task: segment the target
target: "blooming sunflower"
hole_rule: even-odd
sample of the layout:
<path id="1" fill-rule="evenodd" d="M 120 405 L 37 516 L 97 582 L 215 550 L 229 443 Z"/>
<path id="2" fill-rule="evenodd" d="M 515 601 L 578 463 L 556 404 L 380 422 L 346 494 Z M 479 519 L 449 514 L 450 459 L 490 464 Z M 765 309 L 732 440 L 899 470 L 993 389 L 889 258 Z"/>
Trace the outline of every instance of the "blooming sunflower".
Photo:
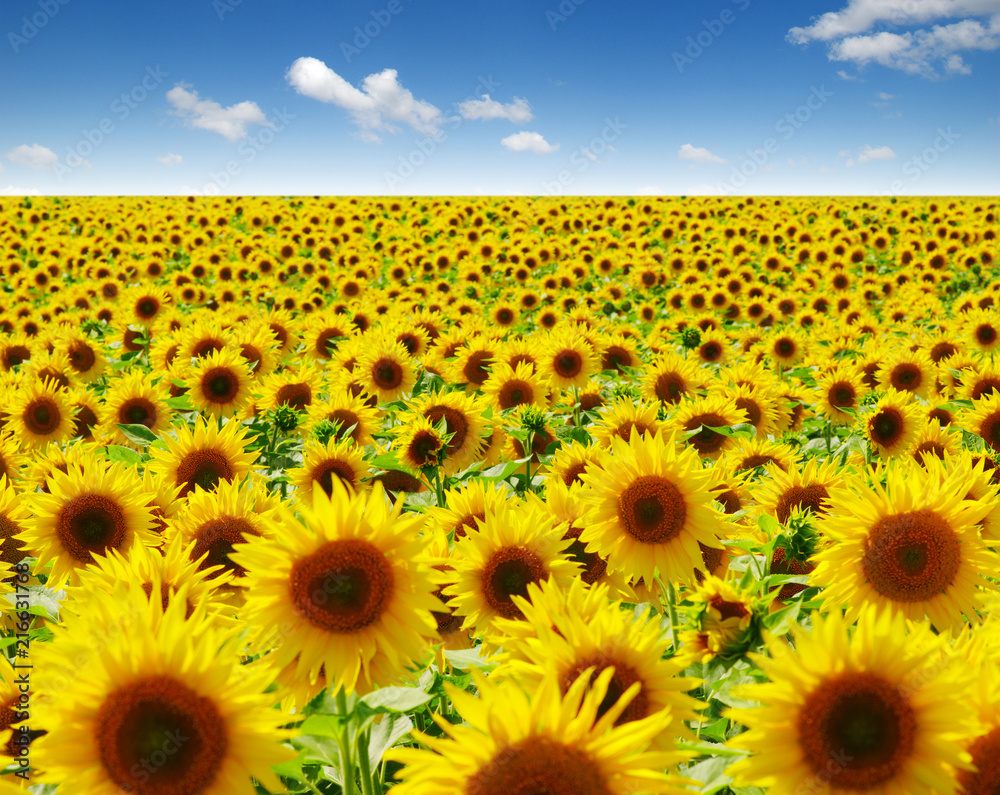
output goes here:
<path id="1" fill-rule="evenodd" d="M 583 584 L 575 580 L 568 588 L 554 588 L 553 598 L 561 601 L 551 613 L 536 584 L 529 586 L 530 598 L 514 597 L 525 616 L 525 622 L 497 619 L 496 628 L 502 634 L 510 624 L 528 624 L 534 632 L 528 635 L 517 627 L 511 627 L 512 635 L 504 641 L 504 651 L 498 658 L 502 670 L 532 692 L 539 687 L 550 668 L 554 668 L 563 694 L 585 670 L 592 669 L 594 678 L 608 667 L 615 668 L 607 692 L 598 709 L 597 717 L 601 718 L 636 681 L 642 686 L 639 692 L 614 723 L 619 726 L 667 709 L 673 719 L 664 733 L 654 738 L 656 747 L 671 748 L 676 738 L 692 736 L 683 721 L 697 721 L 700 702 L 685 694 L 698 686 L 699 680 L 677 676 L 688 664 L 682 660 L 668 659 L 669 639 L 650 613 L 638 618 L 623 610 L 621 602 L 611 600 L 607 584 L 594 586 L 602 596 L 598 610 L 578 610 Z"/>
<path id="2" fill-rule="evenodd" d="M 445 490 L 445 506 L 432 506 L 427 509 L 427 514 L 431 521 L 435 525 L 446 535 L 457 541 L 471 531 L 478 531 L 489 515 L 493 514 L 511 497 L 505 483 L 491 483 L 475 478 L 471 478 L 458 486 Z"/>
<path id="3" fill-rule="evenodd" d="M 927 353 L 922 350 L 911 351 L 905 348 L 901 348 L 886 356 L 874 376 L 882 388 L 895 390 L 899 392 L 908 392 L 927 399 L 935 375 L 935 364 Z"/>
<path id="4" fill-rule="evenodd" d="M 581 476 L 590 466 L 598 463 L 602 456 L 602 448 L 594 444 L 585 444 L 576 440 L 569 444 L 565 444 L 555 451 L 550 465 L 548 479 L 558 479 L 567 487 L 576 484 L 582 484 Z"/>
<path id="5" fill-rule="evenodd" d="M 734 438 L 717 432 L 713 429 L 747 422 L 746 412 L 737 408 L 732 400 L 720 395 L 715 395 L 704 398 L 698 398 L 682 403 L 671 418 L 672 425 L 683 433 L 692 433 L 685 442 L 703 458 L 716 459 L 733 446 Z"/>
<path id="6" fill-rule="evenodd" d="M 964 499 L 968 489 L 959 470 L 944 479 L 934 466 L 928 471 L 911 462 L 887 468 L 885 486 L 877 481 L 868 484 L 855 477 L 850 488 L 830 489 L 831 514 L 820 519 L 817 530 L 832 542 L 812 558 L 817 565 L 810 582 L 825 587 L 823 596 L 829 606 L 848 606 L 848 619 L 854 619 L 866 605 L 873 605 L 883 612 L 900 613 L 917 622 L 927 616 L 940 631 L 964 622 L 963 614 L 975 622 L 981 587 L 989 585 L 983 576 L 993 574 L 1000 565 L 1000 558 L 981 543 L 977 524 L 989 513 L 990 505 Z"/>
<path id="7" fill-rule="evenodd" d="M 754 497 L 760 513 L 774 516 L 781 523 L 786 523 L 795 509 L 803 509 L 819 514 L 828 513 L 830 506 L 830 491 L 843 481 L 844 473 L 835 460 L 820 463 L 815 457 L 802 466 L 794 466 L 786 471 L 772 464 L 766 466 L 765 471 L 769 477 L 761 481 L 760 485 L 754 489 Z"/>
<path id="8" fill-rule="evenodd" d="M 395 340 L 375 339 L 358 360 L 353 373 L 355 378 L 365 390 L 378 397 L 379 401 L 383 403 L 399 399 L 403 394 L 411 391 L 416 381 L 416 371 L 413 360 L 404 346 Z"/>
<path id="9" fill-rule="evenodd" d="M 568 328 L 550 335 L 544 343 L 538 359 L 538 367 L 542 375 L 547 376 L 555 387 L 562 389 L 574 387 L 579 389 L 585 385 L 590 377 L 600 369 L 600 359 L 592 346 Z"/>
<path id="10" fill-rule="evenodd" d="M 921 412 L 919 407 L 913 403 L 909 393 L 890 390 L 882 397 L 868 413 L 858 419 L 863 424 L 864 434 L 872 448 L 883 458 L 892 458 L 900 456 L 909 451 L 921 425 Z"/>
<path id="11" fill-rule="evenodd" d="M 534 793 L 552 793 L 582 795 L 622 795 L 641 792 L 680 794 L 686 791 L 676 774 L 664 773 L 686 757 L 676 750 L 647 751 L 651 741 L 669 728 L 672 718 L 668 709 L 641 720 L 614 726 L 641 688 L 637 681 L 600 718 L 595 717 L 607 693 L 614 670 L 607 667 L 591 684 L 591 670 L 582 673 L 563 696 L 555 672 L 545 676 L 539 688 L 530 695 L 513 682 L 496 683 L 474 671 L 478 697 L 446 684 L 447 693 L 466 722 L 458 726 L 441 719 L 440 723 L 448 738 L 437 738 L 414 731 L 415 738 L 431 750 L 410 748 L 390 750 L 385 757 L 405 764 L 396 776 L 404 781 L 392 788 L 399 795 L 441 795 L 445 793 L 475 793 L 479 795 L 506 795 Z"/>
<path id="12" fill-rule="evenodd" d="M 323 371 L 313 362 L 273 373 L 262 381 L 260 390 L 263 395 L 263 407 L 276 409 L 284 405 L 299 411 L 307 411 L 320 391 L 323 375 Z"/>
<path id="13" fill-rule="evenodd" d="M 963 414 L 961 426 L 982 438 L 987 448 L 996 453 L 1000 453 L 1000 393 L 994 392 L 985 397 L 973 402 L 973 408 Z"/>
<path id="14" fill-rule="evenodd" d="M 664 404 L 676 404 L 685 398 L 693 398 L 703 386 L 704 377 L 696 362 L 672 353 L 667 353 L 659 356 L 645 368 L 641 384 L 644 396 L 650 399 L 657 400 Z"/>
<path id="15" fill-rule="evenodd" d="M 442 470 L 444 474 L 451 475 L 467 468 L 482 455 L 487 424 L 483 414 L 487 406 L 483 399 L 459 391 L 425 395 L 415 398 L 410 405 L 410 410 L 426 419 L 436 427 L 444 419 L 446 432 L 451 435 L 446 447 L 446 455 Z"/>
<path id="16" fill-rule="evenodd" d="M 788 471 L 794 466 L 795 460 L 794 450 L 791 446 L 764 439 L 752 438 L 754 439 L 739 438 L 730 453 L 728 459 L 728 464 L 732 471 L 736 473 L 751 470 L 771 464 L 783 471 Z"/>
<path id="17" fill-rule="evenodd" d="M 419 535 L 424 520 L 419 514 L 402 514 L 402 500 L 389 508 L 382 488 L 376 485 L 370 493 L 352 493 L 338 481 L 333 484 L 331 497 L 315 486 L 312 506 L 299 505 L 304 522 L 289 518 L 283 533 L 246 546 L 232 555 L 237 564 L 247 568 L 247 597 L 243 613 L 251 629 L 253 644 L 262 650 L 275 649 L 268 655 L 275 667 L 293 673 L 295 679 L 316 682 L 322 671 L 333 691 L 365 692 L 403 676 L 411 662 L 423 659 L 436 635 L 436 623 L 430 611 L 444 611 L 443 604 L 432 596 L 434 589 L 427 568 L 416 563 L 426 542 Z"/>
<path id="18" fill-rule="evenodd" d="M 312 428 L 324 419 L 338 426 L 335 436 L 339 439 L 351 438 L 357 446 L 362 447 L 372 443 L 372 434 L 379 429 L 379 412 L 367 404 L 364 398 L 354 395 L 346 389 L 332 388 L 326 400 L 312 402 L 309 408 L 309 419 Z"/>
<path id="19" fill-rule="evenodd" d="M 682 609 L 686 620 L 679 637 L 683 645 L 678 653 L 682 666 L 697 662 L 707 663 L 717 658 L 728 660 L 738 659 L 747 651 L 755 637 L 753 624 L 755 616 L 760 610 L 753 595 L 713 575 L 708 575 L 684 598 L 693 605 Z"/>
<path id="20" fill-rule="evenodd" d="M 10 428 L 22 449 L 39 449 L 51 442 L 61 442 L 71 438 L 73 431 L 73 415 L 69 392 L 59 387 L 51 380 L 45 382 L 34 380 L 21 386 L 9 409 L 10 415 L 6 427 Z"/>
<path id="21" fill-rule="evenodd" d="M 202 417 L 198 417 L 193 431 L 185 425 L 176 428 L 177 438 L 163 437 L 167 449 L 152 447 L 149 451 L 152 457 L 149 467 L 154 474 L 182 487 L 180 496 L 187 496 L 198 488 L 209 490 L 215 489 L 221 481 L 240 480 L 250 473 L 258 453 L 247 451 L 248 439 L 240 423 L 233 421 L 226 422 L 220 430 L 215 420 L 208 422 Z"/>
<path id="22" fill-rule="evenodd" d="M 522 405 L 533 405 L 544 409 L 548 403 L 547 398 L 549 387 L 548 382 L 536 373 L 533 365 L 526 362 L 519 362 L 515 368 L 505 363 L 494 364 L 489 376 L 482 386 L 482 392 L 498 410 L 503 410 Z"/>
<path id="23" fill-rule="evenodd" d="M 676 582 L 694 581 L 694 570 L 703 565 L 699 543 L 710 548 L 720 547 L 718 536 L 722 528 L 722 517 L 715 508 L 711 472 L 703 469 L 696 453 L 688 447 L 678 451 L 675 435 L 664 436 L 661 432 L 644 438 L 634 432 L 628 443 L 616 438 L 599 467 L 591 467 L 582 477 L 585 488 L 579 497 L 588 507 L 580 539 L 589 549 L 607 558 L 610 571 L 622 571 L 630 578 L 642 577 L 649 584 L 658 576 Z"/>
<path id="24" fill-rule="evenodd" d="M 960 745 L 976 730 L 968 710 L 955 710 L 972 684 L 960 666 L 935 664 L 942 643 L 920 624 L 908 627 L 902 616 L 865 609 L 852 636 L 851 621 L 834 612 L 825 617 L 813 612 L 811 632 L 793 624 L 794 650 L 782 640 L 769 638 L 766 644 L 771 656 L 749 655 L 772 681 L 746 686 L 740 695 L 763 703 L 761 707 L 729 710 L 727 715 L 749 727 L 749 731 L 727 741 L 731 747 L 746 749 L 754 754 L 728 768 L 736 786 L 766 787 L 773 795 L 813 792 L 835 794 L 868 791 L 891 795 L 956 792 L 955 769 L 968 769 L 969 754 Z"/>
<path id="25" fill-rule="evenodd" d="M 446 435 L 440 429 L 443 423 L 436 426 L 425 418 L 418 415 L 416 419 L 411 420 L 407 419 L 396 431 L 393 447 L 401 463 L 406 467 L 414 471 L 439 467 L 444 461 L 447 454 Z"/>
<path id="26" fill-rule="evenodd" d="M 50 493 L 38 492 L 25 496 L 32 513 L 32 520 L 20 536 L 29 550 L 39 558 L 34 569 L 40 572 L 49 562 L 53 562 L 48 587 L 57 588 L 67 582 L 73 585 L 79 584 L 79 571 L 94 560 L 95 555 L 105 555 L 113 549 L 127 555 L 135 542 L 150 545 L 157 543 L 156 535 L 151 532 L 154 522 L 134 470 L 114 462 L 101 466 L 82 467 L 70 465 L 65 472 L 54 470 L 47 481 Z"/>
<path id="27" fill-rule="evenodd" d="M 349 437 L 342 440 L 332 437 L 326 444 L 313 440 L 307 441 L 302 451 L 303 459 L 302 466 L 289 470 L 288 475 L 291 481 L 296 488 L 299 499 L 309 502 L 313 496 L 313 483 L 318 483 L 328 496 L 332 496 L 332 483 L 335 478 L 353 489 L 358 490 L 364 487 L 362 480 L 370 474 L 370 469 L 363 459 L 363 450 L 353 443 Z"/>
<path id="28" fill-rule="evenodd" d="M 276 506 L 269 503 L 261 485 L 243 485 L 236 480 L 220 482 L 216 489 L 209 491 L 199 489 L 190 494 L 181 508 L 168 522 L 168 538 L 179 534 L 190 547 L 190 560 L 199 561 L 198 570 L 208 579 L 216 578 L 224 571 L 237 578 L 244 577 L 245 570 L 235 563 L 232 556 L 234 545 L 248 542 L 252 538 L 273 536 L 282 529 L 277 517 Z"/>
<path id="29" fill-rule="evenodd" d="M 125 446 L 135 446 L 115 425 L 120 424 L 142 425 L 159 436 L 170 426 L 174 414 L 165 401 L 168 396 L 167 385 L 139 369 L 133 369 L 110 381 L 101 412 L 103 431 L 111 436 L 113 443 Z"/>
<path id="30" fill-rule="evenodd" d="M 587 584 L 593 584 L 610 580 L 607 569 L 607 560 L 595 552 L 588 552 L 584 543 L 580 540 L 586 507 L 579 499 L 583 482 L 568 486 L 558 479 L 550 479 L 546 485 L 544 504 L 556 521 L 568 525 L 563 537 L 571 542 L 566 551 L 570 558 L 581 567 L 580 579 Z"/>
<path id="31" fill-rule="evenodd" d="M 19 563 L 29 554 L 24 548 L 24 541 L 21 537 L 32 516 L 18 494 L 11 484 L 6 475 L 0 475 L 0 560 L 6 569 Z"/>
<path id="32" fill-rule="evenodd" d="M 127 631 L 108 638 L 102 654 L 88 655 L 88 665 L 75 665 L 73 629 L 60 631 L 56 641 L 38 650 L 38 664 L 51 669 L 69 669 L 74 674 L 72 695 L 41 689 L 35 697 L 32 723 L 48 731 L 32 745 L 32 762 L 37 761 L 43 780 L 94 795 L 115 795 L 123 791 L 157 795 L 196 792 L 206 795 L 254 795 L 254 778 L 276 791 L 284 787 L 270 768 L 295 756 L 278 742 L 291 734 L 278 727 L 288 719 L 272 708 L 273 696 L 264 694 L 273 674 L 263 665 L 241 665 L 237 645 L 203 623 L 185 619 L 185 605 L 177 599 L 164 610 L 159 599 L 150 601 L 140 591 L 122 595 L 125 604 L 96 599 L 88 615 L 91 622 L 105 620 L 111 624 L 126 607 L 140 616 Z"/>
<path id="33" fill-rule="evenodd" d="M 817 382 L 817 389 L 820 397 L 819 406 L 823 416 L 833 425 L 847 425 L 855 422 L 855 417 L 842 409 L 858 412 L 861 399 L 867 390 L 855 368 L 840 364 L 818 377 Z"/>
<path id="34" fill-rule="evenodd" d="M 190 367 L 184 380 L 190 402 L 201 412 L 216 417 L 231 417 L 251 400 L 250 390 L 252 381 L 252 374 L 244 359 L 232 348 L 225 348 L 220 351 L 214 351 L 199 359 Z"/>
<path id="35" fill-rule="evenodd" d="M 497 506 L 494 512 L 488 513 L 480 529 L 467 528 L 464 536 L 456 544 L 451 556 L 452 584 L 444 590 L 457 612 L 467 617 L 462 629 L 472 629 L 477 636 L 491 634 L 494 618 L 516 619 L 522 617 L 521 609 L 511 600 L 514 595 L 527 596 L 527 584 L 552 578 L 557 582 L 566 584 L 579 573 L 578 565 L 570 560 L 566 550 L 571 541 L 564 538 L 565 526 L 557 522 L 538 501 L 523 503 L 512 498 Z M 490 637 L 484 637 L 484 644 L 490 647 Z"/>
<path id="36" fill-rule="evenodd" d="M 0 431 L 0 476 L 6 476 L 12 485 L 18 485 L 22 478 L 22 469 L 27 460 L 27 456 L 20 452 L 17 442 L 12 435 L 4 429 Z"/>
<path id="37" fill-rule="evenodd" d="M 659 403 L 650 402 L 638 402 L 624 396 L 599 411 L 599 418 L 592 432 L 593 437 L 598 445 L 609 447 L 612 439 L 616 437 L 627 442 L 633 429 L 641 436 L 654 434 L 663 428 L 663 423 L 658 420 Z"/>

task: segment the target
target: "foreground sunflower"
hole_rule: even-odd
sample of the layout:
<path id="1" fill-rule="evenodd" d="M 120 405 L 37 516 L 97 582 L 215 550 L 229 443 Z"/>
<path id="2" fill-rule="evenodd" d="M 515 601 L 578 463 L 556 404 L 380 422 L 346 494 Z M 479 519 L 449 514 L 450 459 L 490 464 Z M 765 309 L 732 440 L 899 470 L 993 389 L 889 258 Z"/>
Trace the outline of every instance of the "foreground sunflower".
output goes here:
<path id="1" fill-rule="evenodd" d="M 73 672 L 72 692 L 41 690 L 33 703 L 32 724 L 49 732 L 32 744 L 32 756 L 45 782 L 56 783 L 90 795 L 117 795 L 123 791 L 151 795 L 232 795 L 257 793 L 253 779 L 263 782 L 273 791 L 284 789 L 271 767 L 294 756 L 277 742 L 290 734 L 279 727 L 287 718 L 272 708 L 273 696 L 264 694 L 273 674 L 263 665 L 241 665 L 237 646 L 200 621 L 185 621 L 185 605 L 178 599 L 164 609 L 159 600 L 148 601 L 142 591 L 118 592 L 127 604 L 97 598 L 87 614 L 92 621 L 115 621 L 121 610 L 139 615 L 127 632 L 105 638 L 102 653 L 87 655 L 88 665 L 75 667 L 73 655 L 80 647 L 73 634 L 89 630 L 61 629 L 53 643 L 40 644 L 37 662 L 48 670 L 68 669 Z"/>
<path id="2" fill-rule="evenodd" d="M 696 569 L 703 565 L 700 544 L 710 548 L 719 548 L 718 535 L 722 528 L 721 514 L 715 509 L 711 471 L 703 469 L 696 452 L 690 446 L 678 451 L 675 435 L 640 436 L 634 430 L 628 444 L 615 436 L 611 441 L 612 453 L 606 454 L 599 467 L 591 467 L 581 476 L 585 487 L 580 498 L 588 507 L 580 539 L 589 549 L 607 558 L 610 571 L 622 571 L 629 577 L 652 583 L 657 576 L 676 582 L 694 582 Z"/>
<path id="3" fill-rule="evenodd" d="M 251 398 L 250 390 L 252 381 L 252 374 L 250 368 L 237 351 L 231 348 L 225 348 L 220 351 L 214 351 L 199 359 L 191 366 L 184 381 L 190 401 L 200 412 L 217 417 L 231 417 L 248 403 Z"/>
<path id="4" fill-rule="evenodd" d="M 80 571 L 98 557 L 115 549 L 126 556 L 134 543 L 155 544 L 158 538 L 152 531 L 154 521 L 135 471 L 120 464 L 98 462 L 86 467 L 68 466 L 66 473 L 55 469 L 46 481 L 50 493 L 39 492 L 30 494 L 27 499 L 32 515 L 29 526 L 19 534 L 27 549 L 38 557 L 35 571 L 42 571 L 51 560 L 53 564 L 47 587 L 57 589 L 65 583 L 78 584 Z"/>
<path id="5" fill-rule="evenodd" d="M 853 479 L 853 488 L 831 489 L 830 514 L 819 520 L 817 529 L 832 542 L 812 558 L 817 565 L 810 582 L 824 588 L 823 597 L 830 607 L 848 606 L 848 618 L 855 619 L 865 607 L 872 606 L 883 612 L 899 613 L 916 622 L 927 617 L 941 631 L 964 622 L 963 614 L 975 622 L 981 587 L 991 587 L 985 578 L 1000 569 L 1000 557 L 982 544 L 977 524 L 990 512 L 990 504 L 965 499 L 968 488 L 960 469 L 944 477 L 939 460 L 931 458 L 929 470 L 910 462 L 887 469 L 885 485 Z"/>
<path id="6" fill-rule="evenodd" d="M 727 714 L 750 728 L 747 732 L 727 741 L 731 747 L 745 749 L 755 754 L 729 767 L 737 786 L 767 787 L 769 795 L 872 792 L 881 795 L 951 794 L 957 792 L 956 770 L 968 768 L 969 755 L 960 746 L 977 728 L 969 709 L 955 709 L 970 693 L 969 667 L 947 661 L 939 639 L 922 626 L 907 624 L 902 616 L 865 610 L 852 636 L 849 623 L 837 611 L 824 618 L 817 612 L 812 614 L 812 631 L 793 625 L 794 649 L 781 639 L 769 639 L 766 645 L 772 657 L 749 655 L 772 681 L 746 686 L 740 696 L 763 703 L 759 708 L 729 710 Z"/>
<path id="7" fill-rule="evenodd" d="M 582 795 L 640 795 L 644 793 L 685 793 L 684 780 L 666 771 L 685 758 L 679 751 L 646 751 L 652 739 L 666 730 L 672 719 L 669 708 L 641 720 L 617 726 L 613 725 L 639 692 L 640 684 L 634 684 L 600 718 L 596 718 L 614 671 L 608 667 L 590 686 L 591 670 L 584 671 L 562 697 L 556 675 L 547 675 L 538 689 L 530 696 L 511 681 L 497 684 L 476 673 L 477 697 L 446 684 L 448 694 L 467 723 L 458 726 L 434 716 L 448 737 L 435 738 L 414 730 L 413 736 L 431 750 L 408 748 L 392 749 L 385 757 L 406 765 L 396 776 L 404 780 L 392 789 L 400 795 Z"/>
<path id="8" fill-rule="evenodd" d="M 21 448 L 38 450 L 51 442 L 63 442 L 71 437 L 74 429 L 73 420 L 73 410 L 69 392 L 59 387 L 55 381 L 49 380 L 44 382 L 37 379 L 20 387 L 9 409 L 10 415 L 6 427 L 11 429 Z"/>
<path id="9" fill-rule="evenodd" d="M 909 393 L 890 390 L 877 402 L 872 410 L 860 420 L 864 428 L 863 432 L 873 451 L 883 458 L 893 458 L 904 454 L 909 450 L 923 421 L 919 407 L 913 403 Z"/>
<path id="10" fill-rule="evenodd" d="M 254 645 L 262 651 L 271 650 L 274 666 L 295 680 L 317 682 L 321 674 L 334 691 L 365 692 L 405 675 L 407 665 L 426 656 L 437 633 L 432 611 L 443 611 L 442 603 L 432 596 L 435 587 L 425 566 L 416 564 L 425 543 L 419 535 L 424 519 L 417 514 L 402 514 L 402 500 L 390 508 L 380 485 L 361 495 L 349 490 L 337 480 L 333 480 L 331 497 L 316 485 L 311 506 L 299 505 L 304 522 L 288 517 L 282 533 L 245 546 L 231 555 L 233 561 L 247 570 L 244 615 L 251 630 Z"/>

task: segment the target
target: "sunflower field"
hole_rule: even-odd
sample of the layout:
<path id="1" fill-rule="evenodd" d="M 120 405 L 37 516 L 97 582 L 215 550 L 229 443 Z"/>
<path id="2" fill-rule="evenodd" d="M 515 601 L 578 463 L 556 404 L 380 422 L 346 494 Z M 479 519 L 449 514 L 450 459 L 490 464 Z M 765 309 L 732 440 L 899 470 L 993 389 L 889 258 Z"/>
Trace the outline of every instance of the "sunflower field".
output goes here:
<path id="1" fill-rule="evenodd" d="M 648 198 L 0 197 L 0 552 L 3 562 L 0 674 L 0 791 L 40 795 L 342 793 L 346 795 L 636 795 L 640 793 L 995 793 L 1000 786 L 1000 604 L 1000 271 L 996 198 Z"/>

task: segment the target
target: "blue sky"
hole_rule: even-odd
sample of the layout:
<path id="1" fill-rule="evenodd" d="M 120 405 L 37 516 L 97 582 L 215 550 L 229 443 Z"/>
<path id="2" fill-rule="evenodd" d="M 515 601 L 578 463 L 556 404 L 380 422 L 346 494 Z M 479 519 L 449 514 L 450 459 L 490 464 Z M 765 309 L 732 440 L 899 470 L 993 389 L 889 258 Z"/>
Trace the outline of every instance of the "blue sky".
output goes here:
<path id="1" fill-rule="evenodd" d="M 170 4 L 74 0 L 5 0 L 0 15 L 0 192 L 56 194 L 630 194 L 641 193 L 996 194 L 1000 158 L 1000 0 L 810 0 L 792 5 L 750 0 L 622 4 L 601 0 L 511 0 L 501 3 L 459 3 L 442 0 L 346 0 L 289 4 L 270 0 L 181 0 Z"/>

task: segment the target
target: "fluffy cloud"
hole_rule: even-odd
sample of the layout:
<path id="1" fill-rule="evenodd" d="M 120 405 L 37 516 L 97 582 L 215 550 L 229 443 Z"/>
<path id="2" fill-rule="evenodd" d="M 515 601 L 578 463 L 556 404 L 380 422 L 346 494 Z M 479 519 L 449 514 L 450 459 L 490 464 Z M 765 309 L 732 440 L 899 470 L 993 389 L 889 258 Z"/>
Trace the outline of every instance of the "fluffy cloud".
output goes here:
<path id="1" fill-rule="evenodd" d="M 848 159 L 846 163 L 846 167 L 862 164 L 869 161 L 894 159 L 897 156 L 889 146 L 873 147 L 867 144 L 861 151 L 856 159 Z"/>
<path id="2" fill-rule="evenodd" d="M 172 153 L 166 153 L 168 154 L 156 158 L 157 161 L 168 167 L 174 167 L 183 163 L 183 156 Z"/>
<path id="3" fill-rule="evenodd" d="M 970 74 L 972 69 L 963 61 L 962 52 L 1000 49 L 1000 0 L 851 0 L 843 10 L 822 15 L 811 26 L 791 28 L 786 38 L 793 43 L 804 44 L 817 40 L 829 42 L 829 60 L 854 62 L 860 66 L 873 62 L 894 69 L 927 77 L 936 77 L 940 68 L 947 74 Z M 897 33 L 886 30 L 870 32 L 876 25 L 910 26 L 958 17 L 969 17 L 953 23 Z M 990 17 L 987 24 L 970 17 Z"/>
<path id="4" fill-rule="evenodd" d="M 529 105 L 525 99 L 515 97 L 513 103 L 503 104 L 491 99 L 489 95 L 484 95 L 482 99 L 476 100 L 470 100 L 459 103 L 458 108 L 462 117 L 471 120 L 486 120 L 505 119 L 518 124 L 523 124 L 531 121 L 534 117 Z"/>
<path id="5" fill-rule="evenodd" d="M 30 146 L 23 144 L 6 152 L 5 157 L 12 162 L 37 170 L 44 170 L 53 168 L 58 161 L 58 156 L 51 150 L 36 143 Z"/>
<path id="6" fill-rule="evenodd" d="M 246 101 L 224 108 L 217 102 L 206 99 L 201 99 L 196 91 L 188 90 L 183 84 L 178 84 L 166 94 L 168 100 L 174 108 L 173 113 L 183 119 L 188 127 L 207 130 L 218 133 L 230 141 L 237 142 L 247 136 L 247 125 L 252 124 L 271 127 L 265 115 L 255 102 Z"/>
<path id="7" fill-rule="evenodd" d="M 0 196 L 37 196 L 41 193 L 36 189 L 26 189 L 14 186 L 8 186 L 8 187 L 0 189 Z"/>
<path id="8" fill-rule="evenodd" d="M 726 162 L 724 159 L 712 153 L 708 149 L 701 147 L 695 147 L 689 143 L 683 145 L 678 152 L 678 157 L 683 160 L 691 161 L 694 164 L 708 163 L 721 164 Z"/>
<path id="9" fill-rule="evenodd" d="M 359 127 L 359 137 L 368 142 L 380 142 L 379 132 L 400 132 L 395 123 L 406 124 L 421 134 L 434 135 L 443 119 L 440 110 L 428 102 L 415 99 L 412 93 L 399 83 L 396 69 L 388 69 L 365 77 L 360 90 L 353 86 L 317 58 L 303 57 L 296 60 L 286 73 L 286 81 L 300 94 L 342 108 L 350 113 L 352 122 Z"/>
<path id="10" fill-rule="evenodd" d="M 506 137 L 501 140 L 501 144 L 509 150 L 517 152 L 528 151 L 538 154 L 547 154 L 555 151 L 559 148 L 559 144 L 552 145 L 546 141 L 542 135 L 536 132 L 529 132 L 523 131 Z"/>

